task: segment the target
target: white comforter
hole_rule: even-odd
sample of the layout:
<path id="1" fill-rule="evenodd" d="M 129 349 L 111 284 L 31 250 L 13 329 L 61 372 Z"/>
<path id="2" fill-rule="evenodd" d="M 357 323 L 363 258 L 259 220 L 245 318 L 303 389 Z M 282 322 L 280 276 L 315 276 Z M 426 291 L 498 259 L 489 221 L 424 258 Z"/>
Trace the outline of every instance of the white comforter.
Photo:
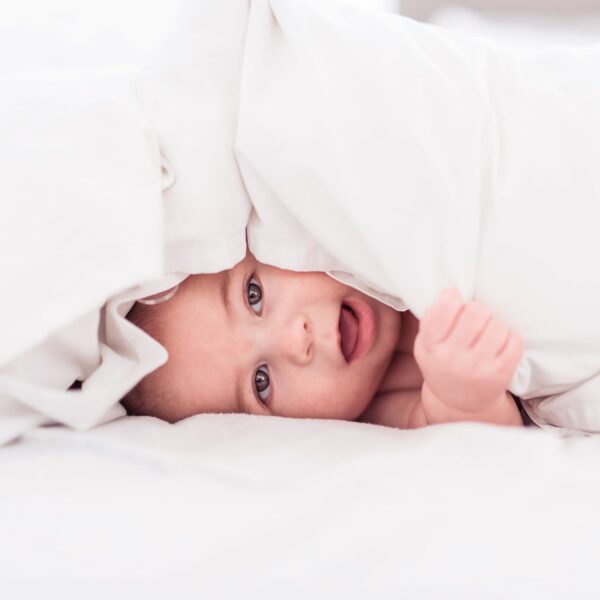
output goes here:
<path id="1" fill-rule="evenodd" d="M 445 286 L 458 286 L 466 299 L 476 298 L 486 303 L 524 337 L 525 353 L 509 389 L 529 401 L 526 406 L 538 423 L 600 432 L 600 236 L 600 43 L 589 47 L 557 49 L 522 61 L 489 43 L 391 15 L 364 13 L 343 3 L 314 0 L 258 0 L 253 3 L 248 30 L 237 141 L 239 162 L 255 209 L 249 225 L 249 245 L 260 260 L 289 268 L 325 270 L 360 280 L 374 290 L 393 296 L 419 316 Z"/>
<path id="2" fill-rule="evenodd" d="M 600 296 L 600 243 L 596 232 L 600 186 L 600 46 L 554 51 L 535 59 L 519 60 L 490 44 L 395 16 L 368 12 L 331 0 L 224 0 L 218 3 L 190 3 L 190 13 L 153 68 L 44 73 L 0 79 L 1 160 L 0 269 L 4 276 L 0 308 L 0 443 L 42 423 L 59 422 L 83 429 L 123 414 L 117 400 L 143 375 L 166 360 L 165 351 L 122 318 L 135 297 L 166 286 L 189 273 L 216 271 L 231 266 L 244 255 L 246 224 L 250 249 L 263 261 L 287 268 L 324 270 L 398 308 L 409 308 L 419 316 L 442 288 L 456 284 L 467 298 L 480 298 L 524 336 L 525 353 L 510 390 L 529 400 L 528 409 L 538 424 L 600 432 L 600 321 L 596 310 Z M 65 392 L 72 379 L 86 379 L 83 390 Z M 101 313 L 106 298 L 120 293 Z"/>

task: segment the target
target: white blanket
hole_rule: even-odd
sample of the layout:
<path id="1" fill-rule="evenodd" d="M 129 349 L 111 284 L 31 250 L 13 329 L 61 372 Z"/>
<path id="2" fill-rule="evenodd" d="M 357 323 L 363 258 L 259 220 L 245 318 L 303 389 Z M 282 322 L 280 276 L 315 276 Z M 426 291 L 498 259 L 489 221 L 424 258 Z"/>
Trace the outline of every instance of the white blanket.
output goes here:
<path id="1" fill-rule="evenodd" d="M 341 2 L 316 0 L 257 0 L 252 5 L 247 40 L 237 141 L 238 158 L 255 209 L 249 225 L 249 245 L 260 260 L 287 268 L 323 270 L 354 279 L 397 299 L 419 316 L 445 286 L 458 286 L 466 299 L 478 298 L 524 337 L 526 351 L 509 389 L 528 401 L 527 408 L 538 423 L 600 432 L 600 237 L 598 233 L 600 179 L 600 44 L 585 48 L 554 50 L 523 61 L 490 43 L 392 15 L 365 12 Z"/>
<path id="2" fill-rule="evenodd" d="M 232 266 L 246 255 L 245 229 L 251 207 L 233 153 L 239 85 L 248 6 L 246 0 L 226 0 L 182 6 L 179 25 L 151 62 L 146 66 L 33 72 L 0 76 L 0 270 L 2 277 L 0 307 L 0 445 L 39 425 L 56 421 L 82 430 L 124 414 L 118 400 L 147 373 L 166 362 L 166 350 L 123 318 L 134 299 L 157 292 L 180 281 L 188 273 L 218 271 Z M 76 379 L 84 382 L 81 390 L 67 390 Z"/>

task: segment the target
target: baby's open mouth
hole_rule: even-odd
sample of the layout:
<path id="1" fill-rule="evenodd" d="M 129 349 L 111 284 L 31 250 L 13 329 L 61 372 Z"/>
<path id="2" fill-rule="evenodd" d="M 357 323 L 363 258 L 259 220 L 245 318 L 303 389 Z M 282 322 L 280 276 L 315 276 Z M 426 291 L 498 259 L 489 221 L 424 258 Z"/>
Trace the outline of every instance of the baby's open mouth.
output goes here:
<path id="1" fill-rule="evenodd" d="M 338 325 L 340 337 L 340 345 L 341 351 L 347 363 L 351 363 L 357 360 L 364 354 L 369 351 L 375 342 L 377 326 L 377 318 L 373 309 L 368 303 L 359 298 L 349 298 L 343 302 L 341 306 Z"/>
<path id="2" fill-rule="evenodd" d="M 341 350 L 346 362 L 350 362 L 352 354 L 357 344 L 359 332 L 359 319 L 353 310 L 347 304 L 342 304 L 339 319 L 339 329 L 341 341 L 340 342 Z"/>

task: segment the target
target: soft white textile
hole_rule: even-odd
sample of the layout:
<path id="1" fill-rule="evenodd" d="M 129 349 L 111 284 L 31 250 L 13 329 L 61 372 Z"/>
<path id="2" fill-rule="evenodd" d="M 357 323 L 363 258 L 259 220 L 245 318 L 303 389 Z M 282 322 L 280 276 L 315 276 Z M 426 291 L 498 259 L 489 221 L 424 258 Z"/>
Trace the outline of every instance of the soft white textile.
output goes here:
<path id="1" fill-rule="evenodd" d="M 245 228 L 251 208 L 232 151 L 248 3 L 244 0 L 189 3 L 171 37 L 149 66 L 46 71 L 0 77 L 0 271 L 3 275 L 0 313 L 0 445 L 41 423 L 60 422 L 81 430 L 124 414 L 118 402 L 143 376 L 167 360 L 165 349 L 123 319 L 133 300 L 171 286 L 189 273 L 221 271 L 242 260 L 246 251 Z M 81 390 L 66 391 L 75 379 L 86 380 Z"/>
<path id="2" fill-rule="evenodd" d="M 600 5 L 592 12 L 559 12 L 545 11 L 541 13 L 532 13 L 510 10 L 504 11 L 494 10 L 487 6 L 479 6 L 477 11 L 458 5 L 442 6 L 427 19 L 434 24 L 470 35 L 492 39 L 502 45 L 505 49 L 519 57 L 531 56 L 558 46 L 567 47 L 575 47 L 593 44 L 600 41 Z"/>
<path id="3" fill-rule="evenodd" d="M 536 423 L 600 432 L 600 277 L 600 238 L 597 233 L 600 192 L 600 44 L 585 48 L 557 50 L 523 61 L 491 43 L 391 15 L 365 12 L 343 2 L 315 0 L 254 0 L 249 21 L 236 146 L 240 164 L 255 209 L 248 228 L 249 246 L 260 260 L 286 268 L 349 273 L 370 287 L 398 298 L 419 317 L 446 286 L 457 286 L 466 298 L 480 298 L 524 337 L 526 351 L 509 389 L 516 394 L 532 401 L 526 405 Z"/>
<path id="4" fill-rule="evenodd" d="M 58 598 L 65 600 L 120 598 L 234 599 L 247 598 L 323 599 L 408 598 L 412 600 L 587 599 L 599 589 L 600 519 L 600 439 L 595 436 L 563 439 L 535 430 L 517 430 L 470 424 L 438 426 L 409 432 L 353 423 L 293 420 L 235 415 L 201 415 L 172 426 L 151 418 L 126 418 L 81 434 L 62 428 L 47 428 L 27 433 L 24 441 L 2 449 L 0 511 L 0 575 L 4 597 L 14 599 Z"/>
<path id="5" fill-rule="evenodd" d="M 157 135 L 162 154 L 173 167 L 177 182 L 165 192 L 166 270 L 193 273 L 217 272 L 232 266 L 241 260 L 246 252 L 246 226 L 250 210 L 250 204 L 235 159 L 233 145 L 237 121 L 238 99 L 249 0 L 220 0 L 216 2 L 187 2 L 169 39 L 159 50 L 140 78 L 138 89 L 140 101 Z"/>
<path id="6" fill-rule="evenodd" d="M 57 422 L 83 429 L 124 414 L 117 401 L 143 376 L 166 361 L 166 351 L 123 318 L 133 299 L 164 285 L 163 217 L 161 191 L 173 184 L 172 170 L 160 154 L 155 132 L 150 127 L 135 93 L 140 70 L 126 67 L 122 68 L 58 71 L 1 77 L 0 118 L 3 135 L 0 144 L 0 178 L 4 195 L 0 207 L 0 266 L 4 277 L 0 316 L 0 445 L 38 425 Z M 67 390 L 76 379 L 86 380 L 82 390 Z M 107 298 L 129 288 L 104 308 Z"/>
<path id="7" fill-rule="evenodd" d="M 2 193 L 0 208 L 0 269 L 2 273 L 2 309 L 0 313 L 0 365 L 92 308 L 99 308 L 109 296 L 140 281 L 161 275 L 163 271 L 160 159 L 156 138 L 137 102 L 135 89 L 137 73 L 135 69 L 113 68 L 76 71 L 55 71 L 0 78 L 0 186 Z"/>

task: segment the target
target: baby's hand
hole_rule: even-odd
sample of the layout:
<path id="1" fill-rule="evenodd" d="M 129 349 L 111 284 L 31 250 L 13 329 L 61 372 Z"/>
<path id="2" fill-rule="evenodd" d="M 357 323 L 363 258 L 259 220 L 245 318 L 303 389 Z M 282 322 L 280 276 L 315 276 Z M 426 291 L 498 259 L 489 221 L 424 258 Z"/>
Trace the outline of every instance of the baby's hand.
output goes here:
<path id="1" fill-rule="evenodd" d="M 506 401 L 506 391 L 523 352 L 522 339 L 506 325 L 492 315 L 490 310 L 478 301 L 463 303 L 459 291 L 452 289 L 444 292 L 426 312 L 420 322 L 419 332 L 415 340 L 414 355 L 424 377 L 422 396 L 423 407 L 431 422 L 475 417 L 479 413 L 487 414 Z"/>

